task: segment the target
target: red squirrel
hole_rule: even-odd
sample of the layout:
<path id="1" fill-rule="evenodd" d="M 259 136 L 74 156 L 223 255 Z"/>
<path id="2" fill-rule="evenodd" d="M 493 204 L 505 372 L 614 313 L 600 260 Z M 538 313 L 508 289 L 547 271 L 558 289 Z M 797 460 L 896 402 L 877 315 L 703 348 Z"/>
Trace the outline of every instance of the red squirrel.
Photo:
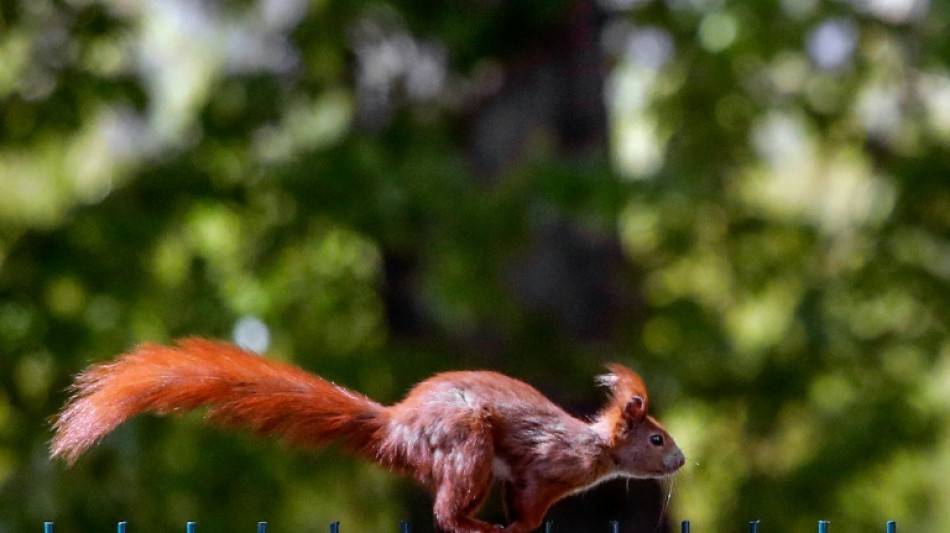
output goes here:
<path id="1" fill-rule="evenodd" d="M 267 359 L 228 343 L 192 338 L 178 341 L 175 347 L 145 344 L 111 362 L 94 365 L 76 377 L 70 400 L 55 420 L 51 454 L 72 464 L 83 452 L 124 421 L 140 412 L 183 413 L 208 404 L 207 419 L 228 425 L 248 427 L 260 435 L 281 437 L 296 445 L 318 446 L 337 440 L 345 449 L 373 460 L 391 469 L 411 474 L 434 495 L 434 514 L 438 527 L 451 533 L 525 533 L 538 527 L 550 506 L 561 498 L 613 477 L 656 478 L 672 475 L 685 463 L 684 455 L 661 425 L 647 414 L 648 397 L 645 385 L 636 373 L 618 364 L 608 365 L 610 372 L 599 380 L 613 392 L 608 403 L 590 422 L 571 416 L 526 383 L 492 371 L 457 371 L 438 374 L 416 385 L 402 401 L 388 407 L 289 364 Z M 511 522 L 503 528 L 474 518 L 489 491 L 493 477 L 504 482 L 504 501 Z"/>

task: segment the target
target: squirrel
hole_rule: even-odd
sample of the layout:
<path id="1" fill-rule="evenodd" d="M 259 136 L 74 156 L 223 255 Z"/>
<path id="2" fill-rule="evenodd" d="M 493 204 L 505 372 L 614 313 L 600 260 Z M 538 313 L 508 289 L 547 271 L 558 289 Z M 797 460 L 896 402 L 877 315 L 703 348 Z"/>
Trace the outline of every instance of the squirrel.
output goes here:
<path id="1" fill-rule="evenodd" d="M 336 440 L 347 450 L 414 477 L 434 495 L 434 520 L 442 530 L 454 533 L 526 533 L 537 528 L 551 505 L 562 498 L 613 477 L 660 478 L 673 474 L 686 462 L 683 454 L 660 424 L 647 413 L 648 399 L 645 384 L 636 373 L 618 364 L 607 365 L 610 372 L 599 380 L 612 391 L 608 404 L 589 422 L 568 414 L 526 383 L 493 371 L 455 371 L 440 373 L 415 385 L 402 401 L 388 407 L 292 365 L 266 358 L 225 342 L 190 337 L 172 347 L 146 343 L 110 362 L 95 364 L 77 376 L 68 403 L 55 418 L 51 454 L 73 464 L 82 453 L 123 422 L 140 412 L 185 413 L 207 404 L 207 419 L 224 425 L 249 428 L 259 435 L 281 437 L 293 445 L 320 446 Z M 474 517 L 490 491 L 493 477 L 503 482 L 505 506 L 510 522 L 507 526 L 493 525 Z"/>

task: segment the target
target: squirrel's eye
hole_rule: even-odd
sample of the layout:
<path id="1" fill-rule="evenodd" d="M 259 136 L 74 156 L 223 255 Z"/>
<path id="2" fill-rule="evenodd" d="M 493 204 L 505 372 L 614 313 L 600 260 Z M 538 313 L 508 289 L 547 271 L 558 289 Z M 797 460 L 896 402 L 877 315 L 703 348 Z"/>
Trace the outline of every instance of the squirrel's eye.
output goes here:
<path id="1" fill-rule="evenodd" d="M 662 446 L 664 441 L 663 437 L 658 434 L 654 434 L 650 436 L 650 443 L 656 446 Z"/>

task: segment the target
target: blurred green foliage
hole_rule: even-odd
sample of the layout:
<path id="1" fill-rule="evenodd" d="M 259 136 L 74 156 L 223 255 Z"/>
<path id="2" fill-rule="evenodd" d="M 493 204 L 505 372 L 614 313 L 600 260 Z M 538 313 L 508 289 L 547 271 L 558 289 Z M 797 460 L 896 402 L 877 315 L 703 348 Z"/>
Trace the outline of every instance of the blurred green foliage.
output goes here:
<path id="1" fill-rule="evenodd" d="M 132 420 L 71 468 L 48 460 L 49 419 L 63 403 L 72 374 L 141 342 L 195 335 L 229 338 L 241 318 L 259 318 L 270 332 L 269 352 L 389 403 L 432 371 L 487 366 L 522 377 L 576 412 L 590 412 L 601 398 L 590 382 L 604 361 L 619 360 L 641 371 L 651 386 L 654 409 L 688 454 L 689 464 L 672 482 L 672 518 L 689 518 L 703 531 L 724 531 L 760 517 L 771 531 L 803 531 L 828 518 L 837 531 L 867 531 L 892 518 L 916 532 L 950 529 L 950 331 L 950 87 L 949 4 L 922 0 L 841 1 L 661 0 L 433 4 L 406 2 L 2 0 L 0 15 L 0 531 L 27 531 L 53 518 L 65 532 L 109 528 L 121 518 L 164 530 L 198 519 L 206 531 L 237 531 L 269 518 L 288 532 L 340 519 L 352 531 L 385 531 L 421 504 L 406 484 L 373 466 L 342 460 L 337 452 L 304 453 L 201 425 L 198 417 Z M 590 84 L 605 109 L 606 123 L 585 130 L 583 105 L 551 118 L 549 109 L 564 107 L 559 87 Z M 551 67 L 547 59 L 577 45 L 597 59 L 583 68 Z M 541 80 L 521 94 L 511 89 L 525 79 Z"/>

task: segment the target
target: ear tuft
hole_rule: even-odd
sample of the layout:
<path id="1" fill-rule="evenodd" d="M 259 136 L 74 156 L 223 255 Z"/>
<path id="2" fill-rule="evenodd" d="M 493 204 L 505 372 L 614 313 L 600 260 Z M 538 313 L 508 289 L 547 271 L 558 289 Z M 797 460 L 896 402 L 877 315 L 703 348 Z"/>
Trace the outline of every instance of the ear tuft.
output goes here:
<path id="1" fill-rule="evenodd" d="M 646 416 L 648 404 L 648 396 L 646 387 L 643 381 L 637 373 L 621 365 L 613 363 L 607 365 L 610 373 L 599 377 L 597 382 L 611 389 L 611 399 L 610 404 L 618 415 L 629 420 L 636 420 Z"/>
<path id="2" fill-rule="evenodd" d="M 647 389 L 641 377 L 635 372 L 619 364 L 611 363 L 606 366 L 610 370 L 610 374 L 599 377 L 599 383 L 610 388 L 615 398 L 619 398 L 626 402 L 626 400 L 635 396 L 639 396 L 642 400 L 644 404 L 648 404 L 648 398 Z"/>
<path id="3" fill-rule="evenodd" d="M 612 390 L 614 390 L 618 381 L 618 377 L 613 374 L 604 374 L 596 377 L 596 381 L 598 385 L 606 387 Z"/>

